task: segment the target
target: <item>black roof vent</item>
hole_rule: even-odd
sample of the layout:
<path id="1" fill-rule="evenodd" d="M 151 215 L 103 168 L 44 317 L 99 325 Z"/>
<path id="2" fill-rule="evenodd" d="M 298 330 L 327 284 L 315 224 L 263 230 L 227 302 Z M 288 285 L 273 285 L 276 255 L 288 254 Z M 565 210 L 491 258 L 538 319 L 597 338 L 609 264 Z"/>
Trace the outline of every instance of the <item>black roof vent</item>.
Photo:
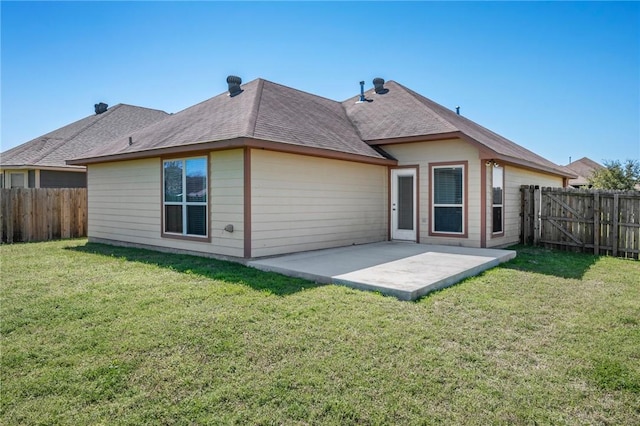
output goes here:
<path id="1" fill-rule="evenodd" d="M 389 90 L 385 88 L 384 89 L 384 84 L 385 80 L 381 78 L 374 78 L 373 81 L 375 93 L 379 95 L 386 94 Z"/>
<path id="2" fill-rule="evenodd" d="M 229 75 L 226 80 L 228 84 L 228 89 L 230 97 L 233 97 L 239 94 L 243 91 L 240 87 L 240 85 L 242 82 L 241 78 L 237 76 Z"/>
<path id="3" fill-rule="evenodd" d="M 104 103 L 100 102 L 100 103 L 94 105 L 95 110 L 95 114 L 98 115 L 103 113 L 107 111 L 108 107 L 108 105 Z"/>

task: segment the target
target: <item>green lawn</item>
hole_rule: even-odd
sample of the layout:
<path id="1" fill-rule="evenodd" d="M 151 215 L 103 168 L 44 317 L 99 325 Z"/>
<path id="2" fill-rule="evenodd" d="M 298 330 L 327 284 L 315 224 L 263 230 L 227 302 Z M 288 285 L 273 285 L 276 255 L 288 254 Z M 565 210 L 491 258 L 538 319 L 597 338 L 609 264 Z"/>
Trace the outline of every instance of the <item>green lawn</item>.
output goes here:
<path id="1" fill-rule="evenodd" d="M 89 244 L 84 239 L 68 241 L 0 246 L 2 283 L 0 294 L 1 391 L 0 424 L 338 424 L 640 424 L 640 262 L 519 247 L 517 259 L 415 302 L 401 302 L 393 298 L 331 285 L 324 286 L 208 259 Z"/>

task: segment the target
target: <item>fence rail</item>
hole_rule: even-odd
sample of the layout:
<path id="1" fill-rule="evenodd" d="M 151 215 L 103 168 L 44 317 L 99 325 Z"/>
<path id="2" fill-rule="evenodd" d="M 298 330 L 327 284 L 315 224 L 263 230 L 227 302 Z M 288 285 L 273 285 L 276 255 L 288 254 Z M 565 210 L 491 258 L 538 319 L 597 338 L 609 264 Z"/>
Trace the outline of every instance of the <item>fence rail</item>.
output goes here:
<path id="1" fill-rule="evenodd" d="M 87 188 L 59 189 L 38 188 L 34 189 L 17 189 L 0 189 L 0 219 L 2 226 L 2 243 L 41 241 L 65 238 L 84 237 L 87 231 Z"/>
<path id="2" fill-rule="evenodd" d="M 640 192 L 634 191 L 581 190 L 560 188 L 542 188 L 531 186 L 521 186 L 521 216 L 522 222 L 520 240 L 522 244 L 541 244 L 548 247 L 579 251 L 591 252 L 597 255 L 602 254 L 639 259 L 640 253 Z"/>

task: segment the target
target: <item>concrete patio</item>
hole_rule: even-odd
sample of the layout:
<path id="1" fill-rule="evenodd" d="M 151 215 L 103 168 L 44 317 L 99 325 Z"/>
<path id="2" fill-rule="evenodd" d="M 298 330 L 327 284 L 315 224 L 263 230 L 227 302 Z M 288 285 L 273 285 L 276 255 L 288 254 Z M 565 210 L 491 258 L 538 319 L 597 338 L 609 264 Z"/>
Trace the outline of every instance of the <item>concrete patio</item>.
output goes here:
<path id="1" fill-rule="evenodd" d="M 377 291 L 383 294 L 394 296 L 401 300 L 415 300 L 432 291 L 450 286 L 468 277 L 476 275 L 516 256 L 516 251 L 495 249 L 482 249 L 394 242 L 375 243 L 307 252 L 249 261 L 248 265 L 262 270 L 276 272 L 291 276 L 300 277 L 318 282 L 340 284 L 363 290 Z"/>

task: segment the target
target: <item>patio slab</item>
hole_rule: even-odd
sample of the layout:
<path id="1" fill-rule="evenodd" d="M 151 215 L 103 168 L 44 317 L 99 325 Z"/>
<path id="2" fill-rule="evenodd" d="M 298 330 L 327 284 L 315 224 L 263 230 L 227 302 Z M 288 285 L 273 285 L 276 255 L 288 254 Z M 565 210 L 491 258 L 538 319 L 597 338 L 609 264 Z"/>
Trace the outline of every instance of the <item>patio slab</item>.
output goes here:
<path id="1" fill-rule="evenodd" d="M 450 286 L 468 277 L 476 275 L 516 256 L 516 251 L 497 249 L 482 249 L 397 242 L 381 242 L 376 243 L 299 253 L 249 261 L 248 265 L 259 269 L 307 279 L 322 283 L 334 283 L 364 290 L 377 291 L 383 294 L 394 296 L 401 300 L 415 300 L 432 291 Z"/>

